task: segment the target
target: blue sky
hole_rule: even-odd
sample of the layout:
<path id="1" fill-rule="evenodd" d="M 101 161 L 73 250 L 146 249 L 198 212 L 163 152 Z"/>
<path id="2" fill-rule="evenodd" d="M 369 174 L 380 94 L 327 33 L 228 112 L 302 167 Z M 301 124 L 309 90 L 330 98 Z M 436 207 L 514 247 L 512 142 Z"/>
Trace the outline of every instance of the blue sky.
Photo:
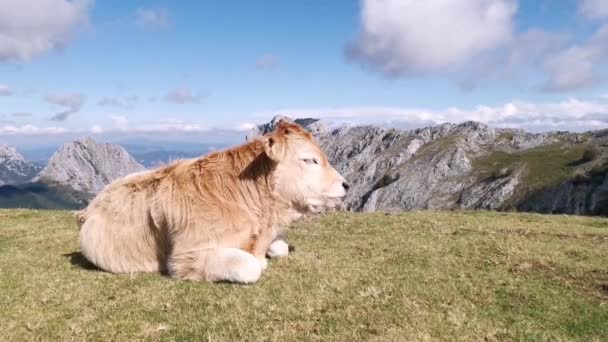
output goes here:
<path id="1" fill-rule="evenodd" d="M 279 114 L 322 117 L 332 122 L 362 122 L 413 128 L 448 121 L 480 120 L 494 126 L 523 128 L 538 131 L 560 129 L 579 130 L 605 128 L 608 124 L 608 91 L 605 80 L 608 55 L 608 0 L 428 0 L 422 0 L 180 1 L 5 0 L 0 6 L 0 30 L 0 139 L 12 136 L 43 136 L 69 133 L 96 134 L 143 132 L 151 134 L 245 129 Z"/>

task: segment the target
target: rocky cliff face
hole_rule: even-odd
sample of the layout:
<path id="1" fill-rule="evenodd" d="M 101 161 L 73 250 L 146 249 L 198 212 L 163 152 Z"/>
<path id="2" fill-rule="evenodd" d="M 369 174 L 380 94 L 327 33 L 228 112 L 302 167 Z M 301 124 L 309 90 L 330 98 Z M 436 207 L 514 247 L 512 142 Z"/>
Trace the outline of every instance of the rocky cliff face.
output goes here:
<path id="1" fill-rule="evenodd" d="M 24 159 L 24 157 L 13 147 L 6 145 L 0 144 L 0 185 L 11 184 L 18 184 L 26 182 L 33 178 L 41 169 L 41 167 Z"/>
<path id="2" fill-rule="evenodd" d="M 295 121 L 312 131 L 334 166 L 348 179 L 352 186 L 345 203 L 346 209 L 354 211 L 390 211 L 428 209 L 480 209 L 503 210 L 513 209 L 554 213 L 600 214 L 608 212 L 608 183 L 605 176 L 608 163 L 604 143 L 608 141 L 603 133 L 585 134 L 552 133 L 532 134 L 519 130 L 495 129 L 476 122 L 466 122 L 459 124 L 447 124 L 408 131 L 366 126 L 329 129 L 322 121 L 311 119 Z M 249 139 L 272 130 L 280 118 L 276 118 L 271 122 L 253 129 L 248 136 Z"/>
<path id="3" fill-rule="evenodd" d="M 144 167 L 135 161 L 124 148 L 118 145 L 97 142 L 91 138 L 87 138 L 74 141 L 64 145 L 51 157 L 47 165 L 34 180 L 35 181 L 55 186 L 62 186 L 68 188 L 89 198 L 103 189 L 105 185 L 118 178 L 134 172 L 143 171 Z"/>

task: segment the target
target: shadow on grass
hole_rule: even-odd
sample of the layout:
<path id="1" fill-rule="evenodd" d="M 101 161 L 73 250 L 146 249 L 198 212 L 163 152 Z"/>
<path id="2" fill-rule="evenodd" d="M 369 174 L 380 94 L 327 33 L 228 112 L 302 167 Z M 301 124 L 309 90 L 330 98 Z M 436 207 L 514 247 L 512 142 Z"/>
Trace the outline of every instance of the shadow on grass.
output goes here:
<path id="1" fill-rule="evenodd" d="M 103 271 L 97 267 L 86 259 L 80 252 L 72 252 L 70 253 L 66 253 L 62 255 L 68 259 L 71 264 L 85 270 L 92 271 Z M 161 275 L 167 276 L 169 275 L 168 271 L 164 268 L 160 270 Z M 288 248 L 289 252 L 291 253 L 295 251 L 295 247 L 289 243 Z"/>
<path id="2" fill-rule="evenodd" d="M 79 267 L 85 270 L 92 271 L 101 271 L 101 270 L 91 263 L 79 252 L 73 252 L 71 253 L 67 253 L 62 255 L 67 258 L 68 258 L 70 263 L 75 266 Z"/>

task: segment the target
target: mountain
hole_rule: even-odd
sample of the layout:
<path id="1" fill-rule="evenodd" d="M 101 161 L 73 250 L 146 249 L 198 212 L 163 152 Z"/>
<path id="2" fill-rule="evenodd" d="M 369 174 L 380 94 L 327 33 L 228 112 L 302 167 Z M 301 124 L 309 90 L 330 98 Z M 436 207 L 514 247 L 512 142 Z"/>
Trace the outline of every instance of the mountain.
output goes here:
<path id="1" fill-rule="evenodd" d="M 134 172 L 145 170 L 145 168 L 134 160 L 124 148 L 118 145 L 97 142 L 91 138 L 83 138 L 63 145 L 52 156 L 44 168 L 37 167 L 27 175 L 23 172 L 22 177 L 10 184 L 0 184 L 0 207 L 5 208 L 63 209 L 74 209 L 83 207 L 106 185 L 118 178 Z M 0 161 L 6 160 L 10 161 L 11 170 L 15 170 L 15 165 L 25 168 L 28 162 L 12 148 L 3 148 L 0 152 Z"/>
<path id="2" fill-rule="evenodd" d="M 351 189 L 344 204 L 346 210 L 367 212 L 376 211 L 475 209 L 532 211 L 536 212 L 599 215 L 608 215 L 608 130 L 581 133 L 553 132 L 536 134 L 514 129 L 496 129 L 477 122 L 450 123 L 413 130 L 390 129 L 374 126 L 354 126 L 330 127 L 321 120 L 309 118 L 295 120 L 314 134 L 332 163 L 351 183 Z M 29 183 L 19 184 L 33 175 L 24 171 L 28 162 L 11 148 L 3 147 L 0 156 L 0 166 L 22 177 L 12 185 L 0 186 L 0 206 L 61 207 L 81 207 L 106 185 L 116 178 L 145 169 L 122 146 L 97 142 L 89 137 L 63 145 L 50 159 L 46 167 Z M 259 126 L 248 132 L 247 140 L 271 131 L 281 117 L 276 117 L 271 122 Z M 156 153 L 155 149 L 148 151 L 140 145 L 137 150 L 142 153 Z"/>
<path id="3" fill-rule="evenodd" d="M 461 209 L 516 210 L 552 213 L 588 214 L 608 215 L 608 130 L 582 133 L 558 132 L 535 134 L 520 130 L 491 128 L 479 122 L 450 123 L 413 130 L 400 130 L 369 126 L 340 127 L 331 129 L 320 120 L 304 119 L 298 122 L 312 132 L 332 163 L 352 184 L 344 206 L 350 211 L 394 211 L 427 209 L 438 210 Z M 248 135 L 247 140 L 271 130 L 281 117 L 277 117 L 269 123 L 254 128 Z"/>
<path id="4" fill-rule="evenodd" d="M 18 184 L 26 182 L 33 178 L 40 171 L 42 167 L 26 160 L 24 158 L 15 148 L 7 145 L 0 144 L 0 185 L 11 184 Z"/>
<path id="5" fill-rule="evenodd" d="M 53 187 L 63 187 L 71 190 L 74 197 L 80 200 L 88 200 L 100 191 L 113 180 L 131 173 L 146 170 L 143 166 L 133 159 L 125 149 L 118 145 L 97 142 L 91 138 L 84 138 L 65 144 L 50 158 L 48 164 L 33 181 Z"/>

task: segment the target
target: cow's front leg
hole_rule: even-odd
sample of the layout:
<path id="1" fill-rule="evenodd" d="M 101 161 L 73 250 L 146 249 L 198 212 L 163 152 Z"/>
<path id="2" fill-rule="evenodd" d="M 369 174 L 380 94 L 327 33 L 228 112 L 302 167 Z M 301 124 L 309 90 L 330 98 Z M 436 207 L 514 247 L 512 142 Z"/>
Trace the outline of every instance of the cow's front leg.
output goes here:
<path id="1" fill-rule="evenodd" d="M 262 267 L 263 271 L 268 267 L 268 262 L 266 258 L 267 254 L 267 251 L 273 240 L 275 235 L 272 230 L 267 231 L 263 231 L 256 237 L 255 241 L 255 245 L 250 251 L 256 258 Z"/>
<path id="2" fill-rule="evenodd" d="M 273 241 L 270 245 L 267 252 L 267 256 L 270 258 L 276 258 L 287 257 L 289 254 L 290 250 L 292 250 L 290 245 L 285 241 L 283 237 L 279 237 Z"/>
<path id="3" fill-rule="evenodd" d="M 264 257 L 262 257 L 256 256 L 256 258 L 260 264 L 262 269 L 262 270 L 266 270 L 268 266 L 268 262 L 266 258 Z"/>

